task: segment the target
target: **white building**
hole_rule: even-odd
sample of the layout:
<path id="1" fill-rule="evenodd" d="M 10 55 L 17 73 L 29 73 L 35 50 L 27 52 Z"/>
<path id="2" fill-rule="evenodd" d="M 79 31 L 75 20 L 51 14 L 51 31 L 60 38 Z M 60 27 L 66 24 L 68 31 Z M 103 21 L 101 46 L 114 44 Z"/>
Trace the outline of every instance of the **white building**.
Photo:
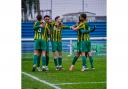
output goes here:
<path id="1" fill-rule="evenodd" d="M 40 0 L 40 6 L 41 10 L 51 9 L 51 1 L 52 1 L 52 18 L 54 18 L 54 17 L 59 15 L 61 16 L 68 13 L 73 13 L 82 12 L 82 4 L 83 6 L 82 2 L 83 0 L 44 0 Z M 84 6 L 84 11 L 87 12 L 95 13 L 97 17 L 98 16 L 106 16 L 106 0 L 84 0 Z"/>

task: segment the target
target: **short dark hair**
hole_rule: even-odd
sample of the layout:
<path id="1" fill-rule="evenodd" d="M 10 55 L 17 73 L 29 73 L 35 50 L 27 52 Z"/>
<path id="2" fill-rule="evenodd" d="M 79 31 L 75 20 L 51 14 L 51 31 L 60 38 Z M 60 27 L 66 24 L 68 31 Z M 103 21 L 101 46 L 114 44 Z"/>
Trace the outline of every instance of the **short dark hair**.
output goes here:
<path id="1" fill-rule="evenodd" d="M 38 21 L 39 19 L 39 22 L 42 18 L 42 16 L 41 15 L 37 15 L 36 17 Z"/>
<path id="2" fill-rule="evenodd" d="M 49 15 L 45 15 L 44 18 L 48 17 L 49 18 L 51 17 Z"/>
<path id="3" fill-rule="evenodd" d="M 55 22 L 59 17 L 60 19 L 60 16 L 56 16 L 55 18 Z"/>
<path id="4" fill-rule="evenodd" d="M 79 17 L 79 23 L 81 20 L 79 15 Z"/>
<path id="5" fill-rule="evenodd" d="M 80 14 L 81 17 L 85 19 L 87 18 L 87 15 L 85 14 Z"/>

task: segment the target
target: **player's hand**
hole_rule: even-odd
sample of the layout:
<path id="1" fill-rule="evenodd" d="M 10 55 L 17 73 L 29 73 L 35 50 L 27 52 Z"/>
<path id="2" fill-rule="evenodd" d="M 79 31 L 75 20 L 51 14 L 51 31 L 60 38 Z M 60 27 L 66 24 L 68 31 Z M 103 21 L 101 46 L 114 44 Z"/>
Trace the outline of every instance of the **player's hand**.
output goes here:
<path id="1" fill-rule="evenodd" d="M 77 31 L 77 28 L 73 27 L 71 28 L 76 31 Z"/>
<path id="2" fill-rule="evenodd" d="M 72 26 L 70 26 L 70 29 L 72 29 Z"/>
<path id="3" fill-rule="evenodd" d="M 73 26 L 69 27 L 74 30 L 74 27 Z"/>
<path id="4" fill-rule="evenodd" d="M 94 28 L 90 31 L 92 32 L 95 31 L 96 27 L 94 24 Z"/>
<path id="5" fill-rule="evenodd" d="M 95 30 L 96 28 L 95 24 L 93 29 Z"/>
<path id="6" fill-rule="evenodd" d="M 43 23 L 39 25 L 41 26 L 39 27 L 42 27 L 43 29 L 44 25 Z"/>

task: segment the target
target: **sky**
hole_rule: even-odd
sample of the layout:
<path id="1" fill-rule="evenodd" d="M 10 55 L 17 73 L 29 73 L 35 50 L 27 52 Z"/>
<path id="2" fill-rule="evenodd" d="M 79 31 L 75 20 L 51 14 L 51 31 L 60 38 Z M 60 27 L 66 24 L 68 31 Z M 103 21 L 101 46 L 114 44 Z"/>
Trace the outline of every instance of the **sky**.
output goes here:
<path id="1" fill-rule="evenodd" d="M 52 0 L 53 4 L 52 3 L 53 8 L 53 12 L 52 14 L 53 18 L 56 16 L 60 15 L 61 16 L 64 14 L 69 13 L 73 13 L 82 11 L 82 2 L 83 0 Z M 106 16 L 106 0 L 84 0 L 84 8 L 85 8 L 84 11 L 93 12 L 91 13 L 96 13 L 96 16 Z M 40 0 L 40 6 L 41 10 L 51 9 L 51 0 Z"/>

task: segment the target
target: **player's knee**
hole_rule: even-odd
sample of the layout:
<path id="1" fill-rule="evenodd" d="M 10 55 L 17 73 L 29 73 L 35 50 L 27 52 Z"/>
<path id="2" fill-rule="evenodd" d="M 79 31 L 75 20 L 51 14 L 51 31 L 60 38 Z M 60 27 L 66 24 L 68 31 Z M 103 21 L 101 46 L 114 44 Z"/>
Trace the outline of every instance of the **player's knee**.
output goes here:
<path id="1" fill-rule="evenodd" d="M 62 53 L 59 53 L 59 57 L 62 57 Z"/>
<path id="2" fill-rule="evenodd" d="M 57 56 L 56 55 L 52 56 L 55 58 L 53 59 L 57 59 Z"/>
<path id="3" fill-rule="evenodd" d="M 53 57 L 54 59 L 57 58 L 55 52 L 53 52 Z"/>
<path id="4" fill-rule="evenodd" d="M 42 56 L 45 56 L 46 54 L 46 52 L 44 51 L 42 51 Z"/>
<path id="5" fill-rule="evenodd" d="M 87 54 L 90 56 L 93 56 L 93 53 L 91 51 Z"/>
<path id="6" fill-rule="evenodd" d="M 39 52 L 36 50 L 34 50 L 34 55 L 38 55 L 39 57 Z"/>
<path id="7" fill-rule="evenodd" d="M 85 56 L 85 53 L 83 52 L 80 54 L 83 56 Z"/>
<path id="8" fill-rule="evenodd" d="M 78 57 L 80 56 L 80 53 L 76 53 L 75 56 Z"/>
<path id="9" fill-rule="evenodd" d="M 59 54 L 59 58 L 62 58 L 61 54 L 60 56 Z"/>

